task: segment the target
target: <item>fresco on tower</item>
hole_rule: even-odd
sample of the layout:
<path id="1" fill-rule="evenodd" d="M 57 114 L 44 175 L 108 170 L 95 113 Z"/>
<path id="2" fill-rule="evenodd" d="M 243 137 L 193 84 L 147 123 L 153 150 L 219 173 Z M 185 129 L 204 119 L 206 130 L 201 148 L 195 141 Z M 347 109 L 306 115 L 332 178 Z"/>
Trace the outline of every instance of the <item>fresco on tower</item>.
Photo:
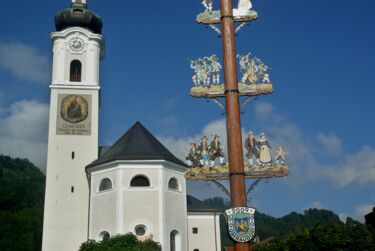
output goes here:
<path id="1" fill-rule="evenodd" d="M 79 95 L 59 94 L 58 99 L 57 123 L 56 134 L 59 135 L 91 135 L 91 114 L 90 110 L 91 106 L 91 95 Z"/>

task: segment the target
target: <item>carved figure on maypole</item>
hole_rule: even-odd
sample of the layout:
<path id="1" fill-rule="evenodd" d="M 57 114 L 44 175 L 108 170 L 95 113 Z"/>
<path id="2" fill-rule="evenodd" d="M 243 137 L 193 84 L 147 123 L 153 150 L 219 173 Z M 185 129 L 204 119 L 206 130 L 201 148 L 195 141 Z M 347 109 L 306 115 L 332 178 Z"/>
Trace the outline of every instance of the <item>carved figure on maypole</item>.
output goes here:
<path id="1" fill-rule="evenodd" d="M 194 84 L 191 90 L 191 96 L 196 97 L 204 97 L 208 98 L 225 97 L 225 90 L 224 83 L 220 83 L 221 70 L 223 69 L 218 57 L 215 53 L 209 57 L 205 56 L 196 60 L 190 60 L 190 68 L 194 70 L 194 74 L 192 78 Z M 241 74 L 241 82 L 239 82 L 239 96 L 255 96 L 263 94 L 268 94 L 273 92 L 273 83 L 270 81 L 268 71 L 271 68 L 264 64 L 262 60 L 256 57 L 250 58 L 251 53 L 249 52 L 245 55 L 238 54 L 237 57 L 239 60 L 239 66 Z"/>
<path id="2" fill-rule="evenodd" d="M 247 55 L 239 55 L 238 53 L 236 57 L 240 59 L 239 63 L 240 67 L 240 72 L 242 73 L 242 77 L 241 82 L 244 83 L 246 82 L 248 76 L 247 69 L 248 71 L 249 56 L 251 55 L 250 51 Z"/>
<path id="3" fill-rule="evenodd" d="M 195 143 L 190 143 L 191 148 L 188 150 L 187 151 L 188 156 L 186 157 L 187 163 L 189 167 L 200 167 L 199 155 L 198 150 Z"/>
<path id="4" fill-rule="evenodd" d="M 233 11 L 234 21 L 241 22 L 248 22 L 258 17 L 258 15 L 256 11 L 252 10 L 252 4 L 250 0 L 239 0 L 238 3 L 237 8 L 234 8 Z M 213 10 L 213 0 L 203 0 L 202 3 L 204 7 L 204 12 L 200 13 L 197 17 L 196 21 L 199 23 L 211 24 L 216 23 L 220 23 L 221 14 L 221 10 Z"/>
<path id="5" fill-rule="evenodd" d="M 251 84 L 255 84 L 257 81 L 258 80 L 257 73 L 259 69 L 257 64 L 255 62 L 255 58 L 251 59 L 249 65 L 248 63 L 247 76 L 248 80 Z"/>
<path id="6" fill-rule="evenodd" d="M 251 14 L 250 9 L 252 8 L 252 4 L 250 0 L 239 0 L 238 3 L 238 7 L 237 9 L 233 9 L 233 16 L 246 16 Z"/>
<path id="7" fill-rule="evenodd" d="M 203 0 L 202 3 L 202 4 L 205 8 L 205 12 L 213 13 L 212 12 L 212 8 L 213 0 Z"/>
<path id="8" fill-rule="evenodd" d="M 208 57 L 204 57 L 202 62 L 203 62 L 202 68 L 203 72 L 203 85 L 208 86 L 210 85 L 210 80 L 211 76 L 212 68 L 208 63 L 209 59 Z"/>
<path id="9" fill-rule="evenodd" d="M 256 139 L 254 132 L 250 130 L 244 142 L 244 152 L 247 160 L 244 164 L 244 168 L 245 178 L 264 178 L 281 177 L 289 175 L 289 168 L 284 164 L 285 160 L 285 156 L 289 154 L 289 152 L 285 152 L 283 146 L 279 146 L 277 150 L 273 150 L 267 138 L 265 133 L 261 133 Z M 206 136 L 202 136 L 200 144 L 191 143 L 189 150 L 185 148 L 188 153 L 186 158 L 189 167 L 186 169 L 185 176 L 186 179 L 195 180 L 212 180 L 229 179 L 229 164 L 225 162 L 225 155 L 224 146 L 220 141 L 219 135 L 214 134 L 210 144 Z M 276 152 L 274 156 L 271 155 L 272 152 Z"/>
<path id="10" fill-rule="evenodd" d="M 276 150 L 276 154 L 275 158 L 276 160 L 276 164 L 279 164 L 284 165 L 285 160 L 285 156 L 290 154 L 288 153 L 290 152 L 285 152 L 283 146 L 279 146 L 279 150 Z"/>
<path id="11" fill-rule="evenodd" d="M 200 146 L 199 144 L 198 149 L 200 164 L 203 166 L 207 166 L 209 165 L 210 153 L 210 146 L 207 142 L 207 138 L 206 136 L 202 136 Z"/>
<path id="12" fill-rule="evenodd" d="M 215 134 L 214 139 L 210 144 L 210 162 L 211 160 L 210 166 L 210 170 L 212 170 L 215 164 L 215 159 L 218 158 L 219 158 L 220 164 L 221 166 L 225 165 L 224 161 L 224 157 L 225 157 L 223 146 L 222 148 L 221 143 L 219 140 L 220 136 Z"/>
<path id="13" fill-rule="evenodd" d="M 244 145 L 247 150 L 246 157 L 248 158 L 249 164 L 251 167 L 253 164 L 253 156 L 255 156 L 256 160 L 259 165 L 261 164 L 259 159 L 260 155 L 258 149 L 260 146 L 259 142 L 254 138 L 254 132 L 250 131 L 248 134 L 248 138 L 245 141 Z"/>
<path id="14" fill-rule="evenodd" d="M 200 85 L 200 81 L 204 78 L 202 78 L 202 73 L 201 60 L 194 60 L 196 61 L 191 60 L 190 68 L 194 70 L 195 74 L 193 75 L 192 79 L 195 86 Z"/>
<path id="15" fill-rule="evenodd" d="M 260 155 L 259 159 L 262 165 L 272 165 L 273 161 L 272 159 L 270 150 L 275 151 L 270 145 L 266 137 L 265 133 L 261 133 L 259 141 L 258 140 L 260 147 Z"/>
<path id="16" fill-rule="evenodd" d="M 213 63 L 211 63 L 212 76 L 213 84 L 216 85 L 220 84 L 220 73 L 222 69 L 222 67 L 220 63 L 218 62 L 218 58 L 215 54 L 210 57 L 209 56 L 209 60 Z"/>

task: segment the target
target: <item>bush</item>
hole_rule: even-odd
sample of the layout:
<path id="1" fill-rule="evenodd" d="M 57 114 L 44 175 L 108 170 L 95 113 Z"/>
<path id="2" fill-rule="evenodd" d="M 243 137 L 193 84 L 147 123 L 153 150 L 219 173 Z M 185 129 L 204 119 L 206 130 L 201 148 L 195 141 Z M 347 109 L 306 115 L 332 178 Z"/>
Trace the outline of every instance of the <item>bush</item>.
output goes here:
<path id="1" fill-rule="evenodd" d="M 160 244 L 151 240 L 139 241 L 136 236 L 131 233 L 128 233 L 124 235 L 117 235 L 107 240 L 104 240 L 100 242 L 96 242 L 95 240 L 89 240 L 86 242 L 81 244 L 79 251 L 117 251 L 121 250 L 132 251 L 161 251 L 162 249 Z"/>

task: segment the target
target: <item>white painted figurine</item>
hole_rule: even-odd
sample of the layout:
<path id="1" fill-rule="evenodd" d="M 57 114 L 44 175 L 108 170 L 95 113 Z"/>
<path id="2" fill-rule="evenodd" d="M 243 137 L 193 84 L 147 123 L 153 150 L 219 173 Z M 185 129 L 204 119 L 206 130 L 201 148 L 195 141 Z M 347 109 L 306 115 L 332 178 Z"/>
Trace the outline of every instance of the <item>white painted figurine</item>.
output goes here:
<path id="1" fill-rule="evenodd" d="M 283 165 L 285 160 L 285 155 L 287 155 L 290 153 L 288 152 L 284 152 L 284 150 L 283 146 L 279 146 L 279 150 L 277 151 L 276 152 L 276 157 L 275 155 L 276 163 L 276 164 L 280 164 L 279 163 Z"/>

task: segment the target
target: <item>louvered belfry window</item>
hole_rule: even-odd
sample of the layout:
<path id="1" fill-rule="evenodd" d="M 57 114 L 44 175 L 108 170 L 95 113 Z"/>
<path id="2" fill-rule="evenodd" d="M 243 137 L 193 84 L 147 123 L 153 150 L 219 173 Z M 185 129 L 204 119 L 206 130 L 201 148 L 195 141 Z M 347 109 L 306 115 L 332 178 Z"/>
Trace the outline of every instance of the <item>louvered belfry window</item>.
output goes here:
<path id="1" fill-rule="evenodd" d="M 70 65 L 70 81 L 73 82 L 81 82 L 81 73 L 82 65 L 80 61 L 78 60 L 73 60 Z"/>

